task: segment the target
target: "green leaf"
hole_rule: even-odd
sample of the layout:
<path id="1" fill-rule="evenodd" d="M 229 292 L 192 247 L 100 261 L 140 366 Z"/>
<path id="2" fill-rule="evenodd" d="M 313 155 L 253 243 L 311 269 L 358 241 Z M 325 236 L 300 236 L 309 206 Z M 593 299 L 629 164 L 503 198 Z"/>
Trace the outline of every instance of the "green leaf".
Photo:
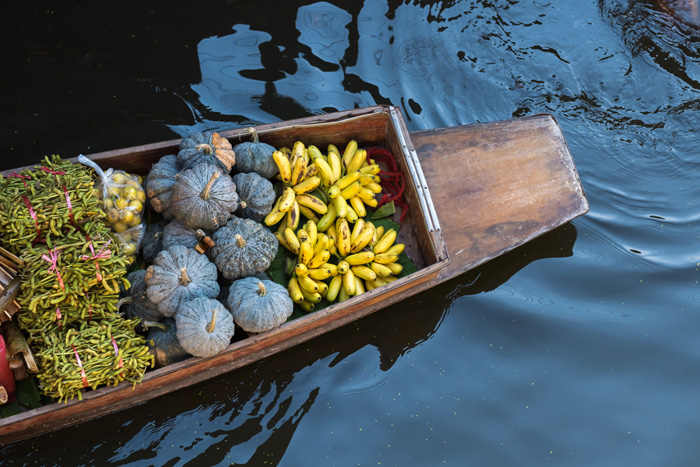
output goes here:
<path id="1" fill-rule="evenodd" d="M 373 220 L 388 217 L 393 215 L 396 211 L 395 206 L 393 201 L 385 204 L 378 208 L 374 213 L 371 218 Z"/>

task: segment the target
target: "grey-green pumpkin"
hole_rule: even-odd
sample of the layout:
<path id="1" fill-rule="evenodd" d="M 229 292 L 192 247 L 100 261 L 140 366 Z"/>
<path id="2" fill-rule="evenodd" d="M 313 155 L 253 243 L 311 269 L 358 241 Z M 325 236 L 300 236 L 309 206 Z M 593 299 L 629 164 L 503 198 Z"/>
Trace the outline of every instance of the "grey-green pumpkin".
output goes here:
<path id="1" fill-rule="evenodd" d="M 202 163 L 209 163 L 215 165 L 228 174 L 236 162 L 236 157 L 229 140 L 212 131 L 205 132 L 198 132 L 187 136 L 181 140 L 177 157 L 178 164 L 184 169 L 188 169 L 196 166 Z"/>
<path id="2" fill-rule="evenodd" d="M 165 226 L 168 222 L 164 219 L 156 223 L 150 224 L 146 227 L 143 239 L 141 245 L 141 250 L 144 258 L 148 263 L 152 263 L 157 255 L 163 248 L 163 239 Z"/>
<path id="3" fill-rule="evenodd" d="M 261 224 L 252 220 L 233 217 L 227 224 L 214 232 L 212 238 L 215 244 L 207 253 L 212 259 L 221 273 L 226 279 L 233 280 L 258 274 L 268 269 L 278 250 L 279 242 L 273 233 Z"/>
<path id="4" fill-rule="evenodd" d="M 238 197 L 235 184 L 230 176 L 214 165 L 207 163 L 203 163 L 192 168 L 181 171 L 171 191 L 171 199 L 173 214 L 183 225 L 195 229 L 202 229 L 206 231 L 213 231 L 226 223 L 238 206 Z"/>
<path id="5" fill-rule="evenodd" d="M 259 141 L 259 137 L 256 130 L 252 127 L 248 129 L 252 135 L 253 141 L 240 143 L 234 146 L 233 149 L 236 155 L 236 164 L 235 169 L 241 173 L 255 173 L 266 179 L 270 179 L 279 172 L 278 168 L 272 156 L 275 149 L 273 146 Z"/>
<path id="6" fill-rule="evenodd" d="M 155 303 L 161 313 L 166 317 L 170 317 L 176 314 L 181 303 L 200 297 L 212 298 L 218 296 L 220 289 L 217 279 L 218 275 L 216 266 L 211 262 L 207 256 L 181 245 L 175 245 L 159 253 L 154 261 L 146 270 L 145 280 L 147 287 L 146 291 L 149 299 Z"/>
<path id="7" fill-rule="evenodd" d="M 123 292 L 123 296 L 116 305 L 124 314 L 127 319 L 139 319 L 136 329 L 141 332 L 145 330 L 142 323 L 146 321 L 156 322 L 162 320 L 164 316 L 155 303 L 151 301 L 147 294 L 147 286 L 145 280 L 146 270 L 141 269 L 132 272 L 127 275 L 127 279 L 130 284 L 130 288 Z"/>
<path id="8" fill-rule="evenodd" d="M 147 344 L 151 353 L 154 357 L 157 368 L 163 367 L 176 362 L 181 361 L 191 356 L 181 345 L 177 337 L 177 328 L 175 318 L 165 318 L 158 322 L 146 322 L 142 324 L 148 329 L 147 338 Z"/>
<path id="9" fill-rule="evenodd" d="M 210 357 L 222 351 L 228 346 L 235 331 L 235 325 L 231 314 L 218 300 L 202 297 L 183 303 L 179 312 L 175 316 L 177 331 L 177 336 L 181 346 L 189 353 L 198 357 Z"/>
<path id="10" fill-rule="evenodd" d="M 165 155 L 160 158 L 152 167 L 147 176 L 145 182 L 146 193 L 152 208 L 166 219 L 172 219 L 174 215 L 171 208 L 171 191 L 180 169 L 175 155 Z"/>
<path id="11" fill-rule="evenodd" d="M 227 301 L 227 306 L 233 317 L 235 323 L 242 329 L 248 332 L 258 333 L 268 331 L 277 327 L 286 321 L 293 312 L 293 302 L 288 293 L 286 288 L 270 280 L 262 280 L 256 277 L 247 277 L 235 281 L 230 285 Z"/>
<path id="12" fill-rule="evenodd" d="M 270 181 L 255 173 L 241 173 L 237 174 L 232 177 L 236 187 L 239 198 L 239 205 L 235 213 L 239 217 L 254 219 L 257 222 L 262 222 L 274 205 L 276 196 L 273 185 Z"/>
<path id="13" fill-rule="evenodd" d="M 176 219 L 172 219 L 165 227 L 163 231 L 163 238 L 162 243 L 164 249 L 176 245 L 182 245 L 188 248 L 195 248 L 203 237 L 206 236 L 206 232 L 200 229 L 191 228 L 186 226 Z"/>

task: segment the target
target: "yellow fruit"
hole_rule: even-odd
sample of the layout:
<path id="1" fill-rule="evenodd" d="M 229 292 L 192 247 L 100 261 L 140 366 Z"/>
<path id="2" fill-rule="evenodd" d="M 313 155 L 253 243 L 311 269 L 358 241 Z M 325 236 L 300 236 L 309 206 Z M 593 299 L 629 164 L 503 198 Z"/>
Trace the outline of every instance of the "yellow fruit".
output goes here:
<path id="1" fill-rule="evenodd" d="M 342 158 L 343 166 L 347 167 L 351 160 L 357 150 L 358 146 L 357 141 L 351 140 L 346 146 Z"/>
<path id="2" fill-rule="evenodd" d="M 387 266 L 379 263 L 373 262 L 368 266 L 375 272 L 375 274 L 380 277 L 386 277 L 391 276 L 395 273 Z M 388 263 L 391 264 L 399 264 L 397 263 Z"/>
<path id="3" fill-rule="evenodd" d="M 358 216 L 358 217 L 362 218 L 366 216 L 367 212 L 366 211 L 365 205 L 361 198 L 357 196 L 353 196 L 348 200 L 350 205 L 354 210 Z"/>
<path id="4" fill-rule="evenodd" d="M 355 253 L 345 257 L 345 261 L 351 266 L 362 265 L 367 264 L 373 261 L 376 255 L 370 251 L 363 252 Z"/>
<path id="5" fill-rule="evenodd" d="M 391 254 L 385 253 L 382 253 L 374 255 L 374 261 L 381 264 L 385 264 L 392 263 L 398 261 L 398 255 Z"/>
<path id="6" fill-rule="evenodd" d="M 308 275 L 306 276 L 296 277 L 301 288 L 309 292 L 318 292 L 318 285 L 316 281 L 312 279 Z"/>
<path id="7" fill-rule="evenodd" d="M 395 240 L 398 232 L 394 229 L 388 229 L 383 235 L 377 242 L 373 247 L 372 251 L 376 254 L 383 253 L 387 251 L 393 244 Z"/>
<path id="8" fill-rule="evenodd" d="M 399 255 L 403 252 L 405 248 L 405 244 L 401 243 L 397 243 L 399 244 L 395 244 L 389 248 L 386 252 L 387 253 L 392 254 Z"/>
<path id="9" fill-rule="evenodd" d="M 299 277 L 308 275 L 309 271 L 306 265 L 300 263 L 296 263 L 294 270 L 294 273 Z"/>
<path id="10" fill-rule="evenodd" d="M 343 279 L 343 288 L 348 296 L 354 296 L 356 288 L 355 276 L 352 270 L 348 270 L 345 274 L 342 275 Z"/>
<path id="11" fill-rule="evenodd" d="M 365 280 L 369 280 L 371 281 L 377 279 L 377 273 L 369 267 L 364 265 L 360 265 L 356 266 L 352 266 L 351 270 L 355 276 L 361 279 Z"/>
<path id="12" fill-rule="evenodd" d="M 347 215 L 348 206 L 346 200 L 341 196 L 337 196 L 334 198 L 332 198 L 332 204 L 335 208 L 337 217 L 342 218 L 346 217 Z"/>
<path id="13" fill-rule="evenodd" d="M 342 190 L 340 194 L 344 199 L 348 200 L 356 195 L 362 187 L 361 181 L 357 180 L 352 183 Z"/>
<path id="14" fill-rule="evenodd" d="M 279 171 L 280 179 L 284 182 L 289 182 L 291 179 L 291 167 L 290 162 L 287 156 L 281 151 L 274 151 L 272 156 L 274 161 L 277 166 Z"/>
<path id="15" fill-rule="evenodd" d="M 313 176 L 306 179 L 302 182 L 298 184 L 293 186 L 292 188 L 296 194 L 299 194 L 311 192 L 319 186 L 321 182 L 321 177 L 317 176 Z"/>
<path id="16" fill-rule="evenodd" d="M 345 274 L 350 268 L 350 264 L 346 261 L 340 261 L 337 266 L 338 272 L 338 274 Z"/>
<path id="17" fill-rule="evenodd" d="M 286 212 L 292 208 L 296 195 L 294 191 L 291 187 L 286 187 L 280 196 L 278 207 L 279 211 Z"/>
<path id="18" fill-rule="evenodd" d="M 324 264 L 330 259 L 331 255 L 330 251 L 328 249 L 324 249 L 317 254 L 309 261 L 308 266 L 310 268 L 319 268 Z"/>
<path id="19" fill-rule="evenodd" d="M 315 196 L 307 193 L 304 193 L 296 196 L 297 202 L 301 205 L 305 206 L 322 215 L 328 212 L 328 207 L 322 200 Z"/>
<path id="20" fill-rule="evenodd" d="M 296 303 L 300 303 L 305 299 L 302 293 L 296 277 L 292 277 L 288 283 L 288 293 L 290 297 Z"/>
<path id="21" fill-rule="evenodd" d="M 339 293 L 342 287 L 343 281 L 343 275 L 336 275 L 330 281 L 328 289 L 326 293 L 326 299 L 330 302 L 334 302 L 338 296 Z"/>
<path id="22" fill-rule="evenodd" d="M 403 270 L 403 266 L 397 262 L 393 262 L 391 263 L 387 263 L 382 266 L 384 266 L 391 271 L 391 275 L 396 276 L 400 275 Z M 378 267 L 383 265 L 380 265 L 377 263 Z"/>

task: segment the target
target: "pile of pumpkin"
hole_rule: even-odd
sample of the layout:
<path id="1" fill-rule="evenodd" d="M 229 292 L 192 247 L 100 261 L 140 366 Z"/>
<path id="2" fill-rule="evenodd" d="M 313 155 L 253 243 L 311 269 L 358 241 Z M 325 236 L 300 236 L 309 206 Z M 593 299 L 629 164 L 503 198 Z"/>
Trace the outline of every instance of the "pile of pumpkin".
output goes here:
<path id="1" fill-rule="evenodd" d="M 236 325 L 248 334 L 273 330 L 292 316 L 296 302 L 303 311 L 310 311 L 322 301 L 343 300 L 394 280 L 403 267 L 397 262 L 404 245 L 394 245 L 397 228 L 376 227 L 363 217 L 376 205 L 375 195 L 381 192 L 379 169 L 354 142 L 348 144 L 343 155 L 331 144 L 327 155 L 299 141 L 291 148 L 277 148 L 259 141 L 252 128 L 252 141 L 232 146 L 228 140 L 215 132 L 196 133 L 182 139 L 177 154 L 164 156 L 153 165 L 144 182 L 149 206 L 163 218 L 148 225 L 142 245 L 143 258 L 150 265 L 129 275 L 130 286 L 119 305 L 126 315 L 140 320 L 140 330 L 147 333 L 158 366 L 164 366 L 191 356 L 208 357 L 221 352 L 232 341 Z M 273 261 L 285 263 L 285 285 L 266 274 Z"/>

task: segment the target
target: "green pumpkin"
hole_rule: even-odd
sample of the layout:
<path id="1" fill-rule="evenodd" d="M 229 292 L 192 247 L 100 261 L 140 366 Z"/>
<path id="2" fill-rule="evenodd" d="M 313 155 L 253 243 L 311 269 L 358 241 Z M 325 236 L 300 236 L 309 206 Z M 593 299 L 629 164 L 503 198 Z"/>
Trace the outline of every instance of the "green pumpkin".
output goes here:
<path id="1" fill-rule="evenodd" d="M 176 219 L 172 219 L 165 227 L 163 231 L 163 238 L 162 243 L 164 249 L 176 245 L 182 245 L 194 249 L 206 234 L 203 230 L 191 228 L 186 226 Z"/>
<path id="2" fill-rule="evenodd" d="M 212 231 L 225 224 L 237 208 L 239 199 L 236 190 L 236 186 L 231 177 L 214 165 L 208 163 L 204 163 L 189 169 L 181 171 L 171 191 L 171 201 L 173 213 L 176 219 L 189 228 Z"/>
<path id="3" fill-rule="evenodd" d="M 257 132 L 251 127 L 248 132 L 252 133 L 253 141 L 240 143 L 236 145 L 233 149 L 236 155 L 236 170 L 241 173 L 255 173 L 266 179 L 270 179 L 280 172 L 272 156 L 276 148 L 266 143 L 260 142 Z"/>
<path id="4" fill-rule="evenodd" d="M 185 359 L 191 356 L 181 345 L 177 337 L 177 328 L 175 318 L 165 318 L 158 322 L 145 322 L 143 326 L 148 328 L 147 339 L 147 344 L 151 353 L 154 357 L 155 361 L 155 367 L 160 368 Z"/>
<path id="5" fill-rule="evenodd" d="M 247 277 L 233 282 L 229 289 L 227 304 L 236 325 L 247 332 L 257 333 L 268 331 L 277 327 L 286 321 L 291 315 L 293 311 L 293 302 L 288 293 L 286 288 L 270 280 L 261 280 L 255 277 Z"/>
<path id="6" fill-rule="evenodd" d="M 145 280 L 147 287 L 146 292 L 149 298 L 164 316 L 170 317 L 176 314 L 181 303 L 200 297 L 212 298 L 218 296 L 220 289 L 217 279 L 218 275 L 216 266 L 204 255 L 181 245 L 175 245 L 159 253 L 153 264 L 146 269 Z"/>
<path id="7" fill-rule="evenodd" d="M 275 202 L 276 196 L 273 185 L 270 181 L 257 174 L 258 173 L 240 173 L 233 176 L 232 178 L 235 184 L 239 198 L 239 205 L 235 213 L 238 217 L 254 219 L 257 222 L 262 222 L 271 210 Z"/>
<path id="8" fill-rule="evenodd" d="M 220 136 L 217 132 L 207 131 L 192 134 L 182 139 L 179 146 L 179 151 L 177 155 L 178 164 L 184 169 L 188 169 L 196 166 L 202 163 L 209 163 L 215 165 L 228 174 L 236 162 L 235 154 L 229 141 L 225 138 Z"/>
<path id="9" fill-rule="evenodd" d="M 156 223 L 148 225 L 145 230 L 144 236 L 142 240 L 141 249 L 144 258 L 148 263 L 152 263 L 157 255 L 163 248 L 163 242 L 164 230 L 167 223 L 167 220 L 162 220 Z"/>
<path id="10" fill-rule="evenodd" d="M 225 279 L 233 280 L 244 277 L 252 276 L 263 272 L 269 268 L 271 262 L 277 254 L 279 243 L 274 234 L 263 225 L 250 219 L 245 219 L 233 217 L 227 224 L 214 232 L 212 236 L 215 245 L 207 252 Z"/>
<path id="11" fill-rule="evenodd" d="M 183 304 L 175 317 L 178 341 L 184 350 L 197 357 L 211 357 L 224 350 L 230 343 L 235 331 L 235 325 L 231 314 L 217 299 L 203 298 L 196 298 Z"/>
<path id="12" fill-rule="evenodd" d="M 180 169 L 175 155 L 167 155 L 161 157 L 152 167 L 147 176 L 145 181 L 146 195 L 153 210 L 161 214 L 165 219 L 172 219 L 173 215 L 171 201 L 170 197 L 172 189 Z"/>

